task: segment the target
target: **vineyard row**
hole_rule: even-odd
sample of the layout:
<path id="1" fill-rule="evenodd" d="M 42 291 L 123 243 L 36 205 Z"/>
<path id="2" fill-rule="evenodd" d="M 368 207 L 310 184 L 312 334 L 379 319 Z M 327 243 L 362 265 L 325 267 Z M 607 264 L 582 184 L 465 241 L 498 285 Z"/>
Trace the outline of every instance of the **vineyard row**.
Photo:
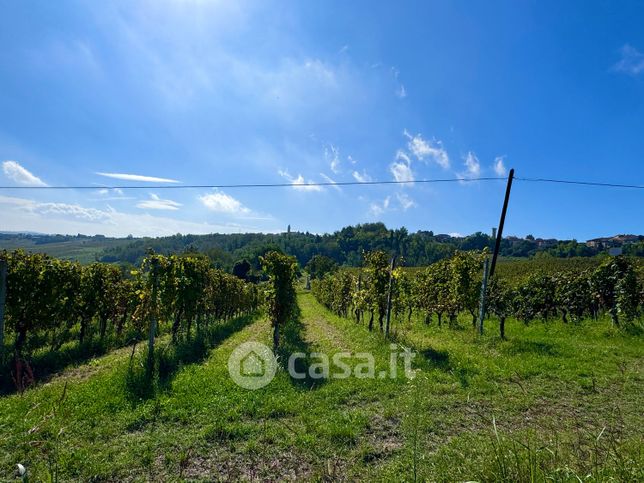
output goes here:
<path id="1" fill-rule="evenodd" d="M 419 313 L 427 324 L 436 316 L 439 326 L 445 321 L 454 326 L 460 313 L 470 314 L 474 325 L 478 317 L 485 252 L 457 252 L 452 258 L 442 260 L 421 270 L 408 271 L 398 268 L 393 270 L 389 256 L 381 250 L 365 253 L 361 271 L 338 270 L 312 281 L 312 291 L 318 301 L 337 314 L 344 317 L 352 316 L 359 322 L 368 318 L 368 328 L 373 331 L 375 317 L 381 330 L 388 332 L 388 327 L 383 325 L 390 318 L 410 321 L 414 313 Z M 489 283 L 486 295 L 486 312 L 498 318 L 502 338 L 506 318 L 513 317 L 526 323 L 533 320 L 560 317 L 566 322 L 608 313 L 616 327 L 631 325 L 641 318 L 644 311 L 644 283 L 633 260 L 622 256 L 607 259 L 595 268 L 581 271 L 562 271 L 556 274 L 536 272 L 511 284 L 506 278 L 495 276 Z"/>

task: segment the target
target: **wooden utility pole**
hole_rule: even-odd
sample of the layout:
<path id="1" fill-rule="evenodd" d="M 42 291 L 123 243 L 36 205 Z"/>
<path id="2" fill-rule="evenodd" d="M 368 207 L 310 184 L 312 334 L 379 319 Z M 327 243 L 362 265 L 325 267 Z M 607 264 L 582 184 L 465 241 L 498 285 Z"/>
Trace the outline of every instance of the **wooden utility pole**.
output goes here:
<path id="1" fill-rule="evenodd" d="M 486 257 L 484 264 L 484 271 L 480 297 L 479 311 L 478 332 L 481 336 L 483 333 L 483 323 L 485 315 L 486 303 L 486 297 L 488 278 L 491 278 L 494 274 L 499 251 L 502 239 L 503 231 L 509 200 L 512 184 L 514 177 L 514 169 L 511 169 L 509 173 L 501 216 L 498 229 L 496 232 L 496 238 L 494 250 L 490 269 L 488 275 L 488 260 Z"/>
<path id="2" fill-rule="evenodd" d="M 501 216 L 497 233 L 495 245 L 489 277 L 492 277 L 494 274 L 498 255 L 502 238 L 505 220 L 512 184 L 514 177 L 514 169 L 511 169 L 509 173 Z"/>
<path id="3" fill-rule="evenodd" d="M 4 321 L 5 307 L 7 287 L 7 274 L 8 268 L 6 260 L 2 259 L 0 262 L 0 364 L 4 356 Z"/>
<path id="4" fill-rule="evenodd" d="M 386 320 L 386 324 L 385 335 L 387 339 L 389 337 L 390 327 L 391 310 L 393 279 L 393 273 L 396 259 L 396 255 L 394 255 L 391 260 L 390 270 L 389 277 L 389 282 L 387 299 Z"/>

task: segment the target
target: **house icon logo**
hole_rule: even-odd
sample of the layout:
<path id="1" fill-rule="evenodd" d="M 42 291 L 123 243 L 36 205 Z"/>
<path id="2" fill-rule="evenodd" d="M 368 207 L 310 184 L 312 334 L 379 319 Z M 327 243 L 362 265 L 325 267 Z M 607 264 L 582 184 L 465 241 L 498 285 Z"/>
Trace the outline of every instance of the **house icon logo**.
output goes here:
<path id="1" fill-rule="evenodd" d="M 240 373 L 245 377 L 260 377 L 264 376 L 266 370 L 264 361 L 262 357 L 256 352 L 253 350 L 243 357 L 240 362 Z"/>
<path id="2" fill-rule="evenodd" d="M 237 347 L 231 354 L 228 360 L 228 369 L 231 377 L 235 383 L 244 388 L 254 390 L 265 386 L 271 382 L 275 375 L 277 368 L 277 363 L 274 355 L 270 348 L 263 344 L 258 342 L 247 342 Z"/>

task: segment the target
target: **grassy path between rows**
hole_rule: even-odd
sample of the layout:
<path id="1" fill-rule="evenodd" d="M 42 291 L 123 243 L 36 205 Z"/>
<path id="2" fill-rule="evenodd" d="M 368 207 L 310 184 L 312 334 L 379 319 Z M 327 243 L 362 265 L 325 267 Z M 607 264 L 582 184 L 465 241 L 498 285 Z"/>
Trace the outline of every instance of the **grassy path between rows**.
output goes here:
<path id="1" fill-rule="evenodd" d="M 212 350 L 203 362 L 184 366 L 153 398 L 138 399 L 125 383 L 130 351 L 122 349 L 65 372 L 45 384 L 19 395 L 0 398 L 0 479 L 12 478 L 16 463 L 23 463 L 36 478 L 115 480 L 202 479 L 287 479 L 337 477 L 353 473 L 355 478 L 363 471 L 355 462 L 372 461 L 372 442 L 378 446 L 382 431 L 393 434 L 398 440 L 385 443 L 392 450 L 402 446 L 402 436 L 381 426 L 380 420 L 386 418 L 380 398 L 394 398 L 402 381 L 385 381 L 376 388 L 368 381 L 323 381 L 310 385 L 297 383 L 282 369 L 270 385 L 257 391 L 249 391 L 238 387 L 231 381 L 226 364 L 231 351 L 243 342 L 254 340 L 269 344 L 270 324 L 266 319 L 258 319 L 233 333 Z M 387 344 L 342 320 L 339 325 L 329 323 L 326 312 L 307 293 L 299 296 L 301 318 L 294 330 L 285 330 L 285 345 L 292 344 L 295 337 L 298 349 L 308 352 L 320 351 L 332 355 L 338 351 L 374 350 L 380 368 L 386 368 L 388 353 Z M 141 347 L 132 361 L 136 367 L 144 362 Z"/>
<path id="2" fill-rule="evenodd" d="M 69 371 L 24 394 L 0 398 L 0 480 L 11 479 L 16 463 L 23 463 L 38 480 L 57 475 L 62 480 L 127 481 L 194 480 L 406 480 L 539 480 L 548 476 L 560 481 L 576 481 L 576 476 L 630 480 L 644 479 L 642 456 L 642 342 L 597 331 L 594 340 L 585 328 L 526 327 L 508 323 L 509 342 L 499 341 L 492 333 L 479 340 L 468 330 L 454 330 L 415 323 L 396 326 L 399 337 L 416 350 L 417 378 L 408 381 L 399 370 L 398 378 L 294 380 L 282 369 L 268 386 L 253 392 L 236 386 L 228 374 L 227 359 L 239 344 L 251 340 L 269 344 L 271 339 L 270 322 L 261 317 L 228 323 L 216 346 L 199 361 L 183 366 L 151 397 L 140 399 L 126 382 L 130 351 L 120 350 Z M 337 352 L 370 352 L 374 357 L 377 375 L 389 369 L 390 343 L 355 322 L 335 316 L 318 304 L 310 293 L 298 293 L 300 316 L 282 332 L 285 351 L 322 352 L 330 358 Z M 143 361 L 141 352 L 133 360 L 135 366 Z"/>

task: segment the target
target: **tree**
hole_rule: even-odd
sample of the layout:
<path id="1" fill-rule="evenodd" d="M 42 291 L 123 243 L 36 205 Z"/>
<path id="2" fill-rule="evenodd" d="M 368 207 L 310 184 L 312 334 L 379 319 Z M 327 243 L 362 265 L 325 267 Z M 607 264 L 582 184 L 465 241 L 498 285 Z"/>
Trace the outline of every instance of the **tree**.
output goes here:
<path id="1" fill-rule="evenodd" d="M 337 263 L 332 259 L 324 255 L 314 255 L 310 260 L 305 267 L 305 269 L 313 280 L 318 279 L 322 279 L 326 274 L 335 272 L 337 269 Z"/>
<path id="2" fill-rule="evenodd" d="M 247 280 L 248 274 L 251 269 L 251 264 L 245 259 L 236 262 L 233 267 L 232 274 L 237 277 L 243 280 Z"/>

